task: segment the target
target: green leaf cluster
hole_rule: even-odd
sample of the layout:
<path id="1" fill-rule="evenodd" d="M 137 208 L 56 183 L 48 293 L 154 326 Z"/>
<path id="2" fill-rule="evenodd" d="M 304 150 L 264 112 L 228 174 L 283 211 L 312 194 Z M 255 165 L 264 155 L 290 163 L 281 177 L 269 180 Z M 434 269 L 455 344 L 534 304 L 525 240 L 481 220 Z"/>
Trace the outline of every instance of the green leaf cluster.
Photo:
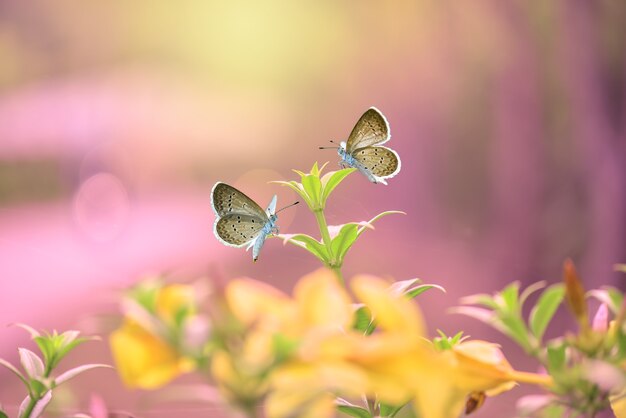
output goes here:
<path id="1" fill-rule="evenodd" d="M 539 297 L 537 302 L 531 310 L 528 320 L 524 318 L 522 313 L 523 307 L 529 296 L 545 287 L 545 282 L 539 282 L 529 286 L 520 294 L 519 282 L 514 282 L 493 295 L 481 294 L 474 295 L 463 298 L 461 302 L 467 305 L 479 305 L 456 307 L 453 312 L 464 314 L 480 320 L 495 328 L 510 337 L 524 349 L 529 354 L 535 355 L 539 352 L 544 334 L 557 309 L 563 301 L 565 290 L 563 284 L 555 284 L 544 289 Z"/>
<path id="2" fill-rule="evenodd" d="M 283 240 L 306 250 L 318 259 L 327 267 L 334 270 L 342 282 L 341 269 L 348 251 L 366 229 L 374 229 L 373 223 L 385 215 L 405 213 L 398 211 L 386 211 L 379 214 L 368 221 L 350 222 L 335 226 L 329 226 L 326 221 L 324 213 L 327 201 L 331 194 L 348 175 L 355 171 L 354 167 L 331 172 L 321 175 L 326 163 L 320 168 L 316 162 L 308 174 L 298 170 L 292 170 L 300 176 L 300 182 L 294 180 L 290 181 L 275 181 L 275 183 L 289 187 L 303 199 L 315 217 L 319 227 L 321 238 L 317 239 L 307 234 L 300 233 L 296 234 L 284 234 L 280 235 Z"/>
<path id="3" fill-rule="evenodd" d="M 536 358 L 554 380 L 550 390 L 552 394 L 544 398 L 549 400 L 536 416 L 550 417 L 569 412 L 573 416 L 594 416 L 600 411 L 610 408 L 609 401 L 616 389 L 611 382 L 626 381 L 626 335 L 624 331 L 624 294 L 616 288 L 605 287 L 587 292 L 585 296 L 597 299 L 602 304 L 593 318 L 579 318 L 572 309 L 572 313 L 580 326 L 577 333 L 564 332 L 558 337 L 544 342 L 545 333 L 557 310 L 564 302 L 571 286 L 556 284 L 546 287 L 544 281 L 531 285 L 521 292 L 518 283 L 513 283 L 493 295 L 479 294 L 461 299 L 464 306 L 455 308 L 454 312 L 474 317 L 494 327 L 514 340 L 528 353 Z M 542 289 L 526 320 L 523 316 L 522 309 L 529 296 Z M 571 291 L 583 292 L 583 285 L 577 277 Z M 585 312 L 587 303 L 583 297 L 582 301 Z M 616 319 L 609 321 L 611 315 Z"/>
<path id="4" fill-rule="evenodd" d="M 321 177 L 321 172 L 328 163 L 325 163 L 320 169 L 316 161 L 308 174 L 298 170 L 292 170 L 300 176 L 300 182 L 294 181 L 276 181 L 273 183 L 281 184 L 289 187 L 297 193 L 305 202 L 312 211 L 317 211 L 324 210 L 327 200 L 334 189 L 350 174 L 356 170 L 355 168 L 348 168 L 335 171 L 330 171 Z"/>
<path id="5" fill-rule="evenodd" d="M 89 364 L 76 367 L 54 377 L 53 372 L 59 362 L 75 348 L 83 342 L 98 339 L 94 337 L 80 337 L 78 331 L 67 331 L 59 334 L 54 330 L 52 334 L 46 333 L 40 333 L 31 327 L 23 324 L 16 324 L 30 333 L 41 353 L 42 357 L 25 348 L 18 348 L 20 360 L 23 372 L 4 359 L 0 359 L 0 364 L 12 372 L 26 387 L 28 394 L 22 403 L 18 414 L 19 418 L 35 418 L 40 416 L 52 398 L 52 390 L 57 386 L 90 369 L 111 366 L 100 364 Z"/>

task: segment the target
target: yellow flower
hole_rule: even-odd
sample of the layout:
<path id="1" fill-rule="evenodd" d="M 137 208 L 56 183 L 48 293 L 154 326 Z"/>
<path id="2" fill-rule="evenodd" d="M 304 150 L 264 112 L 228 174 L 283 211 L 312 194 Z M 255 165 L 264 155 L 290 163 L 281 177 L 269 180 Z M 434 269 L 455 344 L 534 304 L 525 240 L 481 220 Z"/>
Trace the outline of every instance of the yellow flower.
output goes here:
<path id="1" fill-rule="evenodd" d="M 225 289 L 227 305 L 232 314 L 246 328 L 241 342 L 235 347 L 228 347 L 228 352 L 222 351 L 212 359 L 212 374 L 224 393 L 243 407 L 254 398 L 259 399 L 267 392 L 271 392 L 266 403 L 267 416 L 271 418 L 287 416 L 297 411 L 319 418 L 332 415 L 334 408 L 333 398 L 328 390 L 328 382 L 341 382 L 343 376 L 351 382 L 363 382 L 362 373 L 355 378 L 348 372 L 341 374 L 339 367 L 313 367 L 299 359 L 318 359 L 321 350 L 326 350 L 326 356 L 345 356 L 346 353 L 330 353 L 341 347 L 333 344 L 322 345 L 330 336 L 343 334 L 351 326 L 354 313 L 349 296 L 337 281 L 336 277 L 330 270 L 322 269 L 304 277 L 296 284 L 292 297 L 266 284 L 249 279 L 232 280 Z M 292 380 L 301 383 L 306 380 L 305 386 L 291 385 Z M 254 385 L 245 385 L 243 381 L 254 382 Z M 283 364 L 284 356 L 291 360 Z"/>
<path id="2" fill-rule="evenodd" d="M 190 371 L 194 366 L 190 361 L 180 356 L 171 346 L 147 331 L 137 323 L 131 320 L 127 319 L 121 327 L 113 332 L 110 337 L 110 345 L 118 372 L 124 384 L 131 388 L 154 389 L 165 384 L 182 373 Z"/>
<path id="3" fill-rule="evenodd" d="M 622 390 L 621 392 L 617 394 L 610 397 L 610 401 L 611 407 L 616 418 L 626 418 L 626 390 Z"/>
<path id="4" fill-rule="evenodd" d="M 175 324 L 178 316 L 182 314 L 188 315 L 195 314 L 196 308 L 195 292 L 193 287 L 189 285 L 177 284 L 172 284 L 163 287 L 157 294 L 155 305 L 157 316 L 167 323 L 171 325 Z"/>
<path id="5" fill-rule="evenodd" d="M 110 345 L 119 375 L 124 383 L 130 388 L 154 389 L 160 387 L 179 375 L 194 368 L 194 362 L 182 354 L 178 348 L 184 344 L 176 339 L 184 337 L 183 323 L 197 310 L 193 286 L 174 284 L 157 288 L 154 301 L 154 311 L 146 309 L 136 300 L 141 297 L 141 293 L 131 293 L 130 303 L 126 303 L 127 311 L 123 325 L 110 335 Z M 152 292 L 155 287 L 151 287 L 147 290 Z M 137 289 L 141 290 L 141 284 Z"/>
<path id="6" fill-rule="evenodd" d="M 403 297 L 395 297 L 385 290 L 387 286 L 382 280 L 370 277 L 360 277 L 353 280 L 352 288 L 359 299 L 371 309 L 382 331 L 364 339 L 360 344 L 365 347 L 355 359 L 375 378 L 373 382 L 379 399 L 392 403 L 400 403 L 398 397 L 398 387 L 404 387 L 405 396 L 414 397 L 414 406 L 422 418 L 446 418 L 459 417 L 469 395 L 475 392 L 485 392 L 490 396 L 512 388 L 517 381 L 548 385 L 551 381 L 550 377 L 527 373 L 517 372 L 512 368 L 496 345 L 481 341 L 471 341 L 458 344 L 449 350 L 438 351 L 421 337 L 423 331 L 421 316 L 416 307 Z M 383 381 L 379 376 L 387 376 Z"/>
<path id="7" fill-rule="evenodd" d="M 371 276 L 358 276 L 352 280 L 352 289 L 358 300 L 369 308 L 377 325 L 377 331 L 368 337 L 352 329 L 355 308 L 346 290 L 340 286 L 331 270 L 321 269 L 297 282 L 293 298 L 267 285 L 247 279 L 232 281 L 226 289 L 227 299 L 234 315 L 249 328 L 238 352 L 230 352 L 227 362 L 221 355 L 214 363 L 213 375 L 223 384 L 238 387 L 236 377 L 242 375 L 241 370 L 251 371 L 253 377 L 266 370 L 267 387 L 257 382 L 266 392 L 266 413 L 269 418 L 280 418 L 294 416 L 324 418 L 334 416 L 333 396 L 359 398 L 363 395 L 391 404 L 399 405 L 411 401 L 422 418 L 452 418 L 460 415 L 469 396 L 481 393 L 491 396 L 512 388 L 516 381 L 547 385 L 551 383 L 550 377 L 514 371 L 496 344 L 480 341 L 462 342 L 445 351 L 438 351 L 426 337 L 421 313 L 414 303 L 402 295 L 393 295 L 385 281 Z M 278 337 L 294 344 L 282 359 L 277 356 L 276 342 Z M 259 400 L 264 395 L 253 391 Z"/>

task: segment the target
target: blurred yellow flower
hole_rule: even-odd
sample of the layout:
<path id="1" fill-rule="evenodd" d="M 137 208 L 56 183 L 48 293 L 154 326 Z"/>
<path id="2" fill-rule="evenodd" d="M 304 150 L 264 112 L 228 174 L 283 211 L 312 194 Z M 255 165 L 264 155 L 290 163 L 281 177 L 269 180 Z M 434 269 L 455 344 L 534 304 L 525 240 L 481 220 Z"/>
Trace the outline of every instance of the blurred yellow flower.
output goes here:
<path id="1" fill-rule="evenodd" d="M 470 395 L 484 392 L 489 396 L 511 389 L 517 380 L 549 386 L 550 377 L 514 371 L 496 344 L 480 341 L 462 342 L 447 350 L 439 351 L 426 337 L 421 313 L 415 304 L 403 295 L 393 295 L 386 281 L 370 276 L 357 276 L 352 281 L 352 289 L 358 300 L 368 307 L 377 326 L 377 332 L 368 336 L 354 330 L 355 306 L 347 292 L 338 282 L 332 271 L 321 268 L 298 281 L 291 297 L 265 284 L 247 279 L 231 281 L 226 290 L 227 304 L 239 321 L 248 327 L 238 352 L 230 352 L 228 358 L 221 354 L 213 359 L 213 376 L 224 386 L 241 388 L 242 369 L 252 373 L 247 377 L 256 377 L 256 386 L 252 391 L 258 399 L 262 398 L 259 388 L 265 391 L 267 418 L 280 418 L 294 416 L 324 418 L 334 416 L 333 400 L 337 396 L 360 398 L 363 394 L 386 403 L 400 405 L 411 400 L 422 418 L 452 418 L 460 415 Z"/>
<path id="2" fill-rule="evenodd" d="M 626 418 L 626 390 L 622 390 L 621 392 L 617 394 L 610 397 L 611 408 L 616 418 Z"/>
<path id="3" fill-rule="evenodd" d="M 165 285 L 157 285 L 153 308 L 147 309 L 138 301 L 142 298 L 144 286 L 140 284 L 133 292 L 129 292 L 128 301 L 125 305 L 127 311 L 123 325 L 110 335 L 110 346 L 118 372 L 124 384 L 131 388 L 154 389 L 164 385 L 180 374 L 191 371 L 194 367 L 194 361 L 183 355 L 180 349 L 183 344 L 178 340 L 184 337 L 184 322 L 196 312 L 195 292 L 192 286 L 179 284 Z M 154 292 L 154 286 L 147 286 L 145 292 Z"/>
<path id="4" fill-rule="evenodd" d="M 193 362 L 180 356 L 170 345 L 146 330 L 133 320 L 126 319 L 123 325 L 112 333 L 110 337 L 110 345 L 117 370 L 124 384 L 131 388 L 154 389 L 160 387 L 179 375 L 193 369 Z"/>
<path id="5" fill-rule="evenodd" d="M 177 320 L 180 316 L 188 316 L 196 313 L 196 307 L 197 307 L 195 291 L 193 287 L 189 285 L 177 284 L 172 284 L 163 287 L 157 294 L 155 307 L 157 316 L 167 323 L 171 325 L 175 324 Z"/>
<path id="6" fill-rule="evenodd" d="M 351 327 L 354 312 L 350 297 L 337 281 L 336 276 L 330 270 L 322 269 L 304 277 L 295 285 L 293 298 L 264 283 L 248 279 L 232 280 L 225 289 L 225 295 L 229 309 L 235 318 L 246 327 L 242 341 L 228 353 L 220 351 L 213 359 L 211 369 L 213 376 L 228 398 L 236 398 L 238 405 L 245 407 L 255 396 L 258 400 L 269 391 L 266 407 L 267 416 L 271 418 L 291 415 L 295 411 L 301 411 L 302 416 L 318 417 L 331 416 L 334 410 L 334 398 L 328 390 L 330 382 L 336 382 L 336 386 L 342 387 L 340 367 L 312 367 L 299 359 L 316 359 L 323 348 L 328 354 L 342 347 L 338 345 L 321 345 L 329 336 L 342 334 Z M 294 375 L 297 382 L 307 379 L 315 384 L 303 387 L 290 385 Z M 364 375 L 360 374 L 350 382 L 364 381 Z M 254 384 L 246 386 L 245 382 Z"/>

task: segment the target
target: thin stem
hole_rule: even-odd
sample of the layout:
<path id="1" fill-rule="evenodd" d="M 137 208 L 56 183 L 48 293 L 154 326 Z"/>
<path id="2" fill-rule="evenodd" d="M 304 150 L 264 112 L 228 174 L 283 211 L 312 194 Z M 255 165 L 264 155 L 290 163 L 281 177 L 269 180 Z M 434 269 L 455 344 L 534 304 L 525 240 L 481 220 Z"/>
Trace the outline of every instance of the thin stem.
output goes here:
<path id="1" fill-rule="evenodd" d="M 38 401 L 34 399 L 34 398 L 31 393 L 30 398 L 30 400 L 26 408 L 20 416 L 20 418 L 29 418 L 34 408 Z"/>
<path id="2" fill-rule="evenodd" d="M 336 264 L 337 260 L 336 260 L 332 250 L 331 241 L 332 241 L 329 233 L 328 228 L 323 211 L 323 209 L 319 209 L 313 210 L 315 217 L 319 227 L 322 239 L 330 258 L 330 261 L 327 266 L 333 270 L 337 276 L 338 279 L 342 285 L 345 285 L 345 281 L 342 274 L 340 270 L 341 266 Z"/>
<path id="3" fill-rule="evenodd" d="M 336 267 L 332 267 L 332 269 L 335 273 L 338 278 L 340 283 L 344 286 L 345 286 L 345 280 L 341 271 L 341 268 L 338 266 L 334 266 Z"/>

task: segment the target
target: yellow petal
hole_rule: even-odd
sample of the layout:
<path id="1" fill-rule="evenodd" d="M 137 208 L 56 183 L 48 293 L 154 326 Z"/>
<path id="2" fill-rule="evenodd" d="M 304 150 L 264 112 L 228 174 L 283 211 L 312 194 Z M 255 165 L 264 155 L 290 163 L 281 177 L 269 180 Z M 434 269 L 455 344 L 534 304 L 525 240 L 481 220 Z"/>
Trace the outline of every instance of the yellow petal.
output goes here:
<path id="1" fill-rule="evenodd" d="M 193 363 L 179 356 L 175 350 L 164 342 L 148 332 L 135 322 L 127 320 L 122 326 L 110 335 L 110 345 L 117 369 L 123 382 L 129 387 L 134 388 L 153 389 L 163 385 L 184 372 L 190 371 L 193 367 Z"/>
<path id="2" fill-rule="evenodd" d="M 223 395 L 229 402 L 244 405 L 254 404 L 264 395 L 267 389 L 267 383 L 261 376 L 257 375 L 246 367 L 242 367 L 238 358 L 233 358 L 230 354 L 223 350 L 219 350 L 214 353 L 211 359 L 210 371 L 213 378 L 219 387 Z"/>
<path id="3" fill-rule="evenodd" d="M 469 393 L 458 388 L 455 383 L 456 378 L 453 365 L 447 355 L 448 354 L 452 353 L 440 353 L 446 355 L 430 359 L 428 362 L 421 363 L 419 369 L 415 370 L 415 374 L 412 385 L 415 389 L 415 394 L 414 407 L 418 411 L 421 418 L 455 418 L 459 417 L 465 406 L 466 398 Z"/>
<path id="4" fill-rule="evenodd" d="M 168 323 L 174 323 L 177 315 L 184 309 L 189 314 L 195 313 L 196 308 L 196 304 L 194 288 L 192 286 L 179 284 L 166 285 L 158 292 L 156 300 L 156 311 L 158 316 Z"/>
<path id="5" fill-rule="evenodd" d="M 265 400 L 265 410 L 267 418 L 285 418 L 289 417 L 308 418 L 331 418 L 335 416 L 335 407 L 334 396 L 329 393 L 323 392 L 315 393 L 294 389 L 287 391 L 279 391 L 271 393 Z"/>
<path id="6" fill-rule="evenodd" d="M 278 368 L 271 376 L 271 384 L 274 389 L 278 391 L 284 391 L 297 390 L 303 392 L 315 393 L 328 391 L 340 393 L 343 396 L 359 396 L 367 390 L 367 375 L 361 368 L 342 361 L 327 361 L 316 363 L 307 363 L 294 361 Z"/>
<path id="7" fill-rule="evenodd" d="M 352 288 L 357 296 L 372 312 L 379 328 L 383 330 L 404 333 L 406 337 L 420 336 L 424 334 L 424 328 L 421 314 L 417 306 L 404 296 L 394 296 L 390 293 L 388 284 L 382 280 L 372 276 L 363 275 L 355 277 L 352 281 Z"/>
<path id="8" fill-rule="evenodd" d="M 320 269 L 302 278 L 297 284 L 294 290 L 294 297 L 300 308 L 301 316 L 305 326 L 316 327 L 325 327 L 337 329 L 346 329 L 351 326 L 353 314 L 353 310 L 349 296 L 339 283 L 333 272 L 327 269 Z"/>
<path id="9" fill-rule="evenodd" d="M 616 418 L 626 418 L 626 389 L 617 394 L 610 397 L 610 401 L 611 407 Z"/>
<path id="10" fill-rule="evenodd" d="M 291 303 L 288 297 L 283 293 L 274 287 L 258 281 L 250 279 L 237 279 L 228 283 L 225 293 L 229 307 L 235 316 L 246 325 L 250 325 L 258 320 L 261 315 L 279 321 L 288 314 L 287 312 Z"/>

